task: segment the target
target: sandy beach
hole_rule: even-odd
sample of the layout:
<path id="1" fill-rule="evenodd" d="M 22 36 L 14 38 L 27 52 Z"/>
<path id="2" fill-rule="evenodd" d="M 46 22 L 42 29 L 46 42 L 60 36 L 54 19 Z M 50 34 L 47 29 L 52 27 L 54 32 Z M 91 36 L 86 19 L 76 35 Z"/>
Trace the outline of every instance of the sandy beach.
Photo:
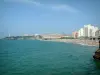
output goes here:
<path id="1" fill-rule="evenodd" d="M 99 44 L 97 40 L 86 40 L 74 39 L 52 39 L 50 40 L 43 40 L 46 41 L 52 41 L 61 42 L 70 43 L 83 45 L 92 46 L 98 46 Z"/>

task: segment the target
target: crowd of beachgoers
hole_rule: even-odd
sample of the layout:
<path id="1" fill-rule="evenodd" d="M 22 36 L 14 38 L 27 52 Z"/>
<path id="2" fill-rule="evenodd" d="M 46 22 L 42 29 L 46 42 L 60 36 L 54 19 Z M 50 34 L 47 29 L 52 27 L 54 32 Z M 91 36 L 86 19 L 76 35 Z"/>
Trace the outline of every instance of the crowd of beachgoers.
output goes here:
<path id="1" fill-rule="evenodd" d="M 61 42 L 70 43 L 83 45 L 92 46 L 98 46 L 99 45 L 98 40 L 89 40 L 77 39 L 51 39 L 49 40 L 44 40 L 47 41 L 52 41 Z"/>

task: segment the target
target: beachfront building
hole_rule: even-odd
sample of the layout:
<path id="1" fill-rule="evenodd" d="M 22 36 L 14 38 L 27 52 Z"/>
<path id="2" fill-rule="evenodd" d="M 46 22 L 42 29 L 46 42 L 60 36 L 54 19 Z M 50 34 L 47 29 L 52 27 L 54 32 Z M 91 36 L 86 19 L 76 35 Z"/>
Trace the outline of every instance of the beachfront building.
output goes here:
<path id="1" fill-rule="evenodd" d="M 64 35 L 58 34 L 43 34 L 41 35 L 45 40 L 52 39 L 59 39 Z"/>
<path id="2" fill-rule="evenodd" d="M 86 25 L 83 25 L 85 26 L 78 31 L 78 35 L 79 39 L 81 37 L 88 37 L 86 38 L 91 37 L 96 37 L 96 31 L 99 30 L 98 27 L 96 27 L 90 24 Z"/>
<path id="3" fill-rule="evenodd" d="M 44 38 L 43 39 L 47 40 L 58 39 L 71 39 L 73 37 L 70 35 L 60 34 L 54 33 L 56 34 L 44 34 L 40 35 Z"/>
<path id="4" fill-rule="evenodd" d="M 84 28 L 81 28 L 78 32 L 78 37 L 84 37 Z"/>
<path id="5" fill-rule="evenodd" d="M 72 37 L 77 38 L 78 38 L 78 32 L 76 31 L 72 33 Z"/>
<path id="6" fill-rule="evenodd" d="M 98 37 L 100 36 L 100 29 L 96 31 L 95 36 Z"/>
<path id="7" fill-rule="evenodd" d="M 95 33 L 98 29 L 98 27 L 93 26 L 90 24 L 86 25 L 84 25 L 84 36 L 87 37 L 95 37 Z"/>

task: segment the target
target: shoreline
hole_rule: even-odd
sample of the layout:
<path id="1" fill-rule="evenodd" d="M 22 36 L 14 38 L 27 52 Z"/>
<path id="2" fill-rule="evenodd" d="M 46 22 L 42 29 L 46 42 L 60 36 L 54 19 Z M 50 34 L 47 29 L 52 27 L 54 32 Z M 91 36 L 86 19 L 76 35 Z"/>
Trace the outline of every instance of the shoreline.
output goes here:
<path id="1" fill-rule="evenodd" d="M 68 43 L 77 44 L 85 46 L 93 46 L 98 47 L 99 45 L 99 41 L 95 40 L 89 40 L 77 39 L 49 39 L 45 40 L 41 39 L 37 39 L 37 40 L 44 41 L 57 42 L 61 42 Z M 23 39 L 18 39 L 21 40 Z M 32 40 L 34 39 L 29 39 Z M 36 40 L 35 38 L 34 40 Z M 1 38 L 1 40 L 2 40 L 2 39 Z"/>
<path id="2" fill-rule="evenodd" d="M 76 44 L 89 46 L 98 46 L 99 44 L 97 40 L 86 40 L 74 39 L 52 39 L 50 40 L 43 40 L 41 41 L 46 41 L 59 42 L 71 43 Z"/>

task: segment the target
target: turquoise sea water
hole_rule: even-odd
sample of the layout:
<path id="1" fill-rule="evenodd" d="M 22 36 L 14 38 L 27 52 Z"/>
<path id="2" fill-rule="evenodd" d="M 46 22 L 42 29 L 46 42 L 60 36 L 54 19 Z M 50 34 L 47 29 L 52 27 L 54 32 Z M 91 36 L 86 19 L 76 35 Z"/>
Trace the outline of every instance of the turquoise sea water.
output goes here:
<path id="1" fill-rule="evenodd" d="M 100 75 L 100 65 L 99 67 L 100 62 L 98 61 L 93 60 L 92 56 L 95 51 L 97 48 L 98 47 L 83 46 L 75 44 L 68 43 L 54 42 L 45 41 L 29 40 L 0 40 L 0 75 Z"/>

